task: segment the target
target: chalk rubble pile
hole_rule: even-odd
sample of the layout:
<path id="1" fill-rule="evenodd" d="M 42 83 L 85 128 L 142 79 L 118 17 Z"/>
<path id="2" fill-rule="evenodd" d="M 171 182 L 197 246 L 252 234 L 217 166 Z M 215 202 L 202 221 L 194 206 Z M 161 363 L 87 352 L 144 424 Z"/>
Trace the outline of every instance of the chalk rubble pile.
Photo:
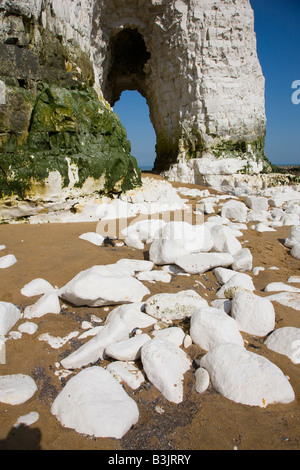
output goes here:
<path id="1" fill-rule="evenodd" d="M 150 243 L 149 260 L 121 259 L 114 264 L 96 265 L 75 275 L 66 285 L 56 288 L 40 277 L 25 285 L 21 293 L 28 297 L 40 295 L 39 300 L 22 311 L 11 303 L 0 302 L 0 346 L 12 337 L 12 328 L 23 319 L 37 319 L 50 313 L 60 314 L 62 301 L 77 306 L 100 307 L 113 306 L 103 323 L 95 327 L 93 323 L 85 324 L 84 344 L 62 359 L 57 367 L 71 376 L 52 404 L 51 411 L 64 426 L 88 436 L 121 438 L 139 419 L 138 403 L 126 392 L 126 386 L 135 391 L 148 381 L 171 403 L 178 404 L 185 399 L 184 383 L 187 372 L 194 373 L 195 390 L 203 394 L 210 386 L 232 401 L 246 405 L 263 407 L 276 403 L 290 403 L 296 398 L 289 380 L 277 365 L 261 355 L 247 350 L 246 333 L 262 338 L 267 348 L 286 356 L 295 364 L 300 364 L 300 356 L 294 346 L 300 343 L 300 328 L 291 327 L 279 328 L 275 323 L 274 300 L 300 311 L 300 285 L 296 275 L 286 283 L 269 283 L 263 295 L 256 291 L 255 279 L 259 266 L 254 271 L 252 254 L 239 240 L 250 223 L 263 221 L 266 227 L 274 229 L 283 225 L 292 227 L 284 245 L 289 250 L 300 244 L 300 195 L 296 191 L 293 199 L 284 198 L 287 194 L 248 196 L 243 201 L 232 197 L 213 196 L 209 208 L 219 207 L 219 212 L 211 216 L 200 226 L 181 221 L 160 222 L 156 220 L 130 227 L 125 235 L 132 240 Z M 143 282 L 169 282 L 176 275 L 201 275 L 212 272 L 219 286 L 214 299 L 209 302 L 197 292 L 191 288 L 174 293 L 164 292 L 152 295 Z M 37 387 L 31 376 L 0 376 L 0 401 L 12 404 L 25 402 L 35 394 Z M 196 371 L 188 350 L 192 344 L 199 348 L 200 359 Z M 19 325 L 18 334 L 33 334 L 36 330 L 32 321 Z M 80 332 L 72 332 L 66 338 L 58 338 L 57 349 Z M 88 234 L 83 240 L 101 245 L 103 240 Z M 204 200 L 210 196 L 207 191 L 199 197 Z M 130 201 L 135 201 L 133 193 Z"/>

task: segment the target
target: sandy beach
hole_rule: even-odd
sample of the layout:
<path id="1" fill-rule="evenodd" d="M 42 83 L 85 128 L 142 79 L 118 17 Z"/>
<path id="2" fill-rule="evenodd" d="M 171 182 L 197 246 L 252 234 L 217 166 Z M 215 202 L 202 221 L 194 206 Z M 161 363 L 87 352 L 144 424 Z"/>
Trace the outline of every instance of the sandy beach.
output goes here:
<path id="1" fill-rule="evenodd" d="M 120 439 L 110 438 L 97 438 L 81 435 L 71 429 L 64 428 L 51 412 L 51 405 L 69 377 L 62 379 L 56 373 L 57 363 L 85 342 L 74 337 L 59 349 L 53 349 L 47 342 L 38 340 L 40 335 L 48 333 L 56 337 L 63 337 L 74 331 L 84 332 L 81 327 L 83 321 L 91 321 L 91 316 L 96 315 L 104 320 L 115 306 L 103 307 L 76 307 L 61 300 L 61 314 L 48 314 L 32 320 L 39 326 L 33 335 L 23 333 L 21 338 L 6 340 L 6 363 L 0 365 L 1 375 L 16 374 L 27 374 L 35 380 L 38 390 L 30 400 L 20 405 L 10 405 L 0 402 L 0 449 L 85 450 L 231 450 L 235 448 L 242 450 L 299 450 L 300 399 L 300 378 L 299 365 L 295 364 L 286 356 L 271 351 L 264 343 L 265 338 L 242 333 L 246 349 L 267 358 L 279 367 L 289 379 L 295 393 L 295 400 L 288 404 L 274 404 L 263 408 L 236 403 L 224 397 L 211 386 L 202 394 L 196 393 L 194 374 L 197 360 L 206 353 L 194 343 L 186 350 L 193 361 L 193 366 L 184 376 L 184 400 L 178 404 L 171 403 L 147 380 L 135 391 L 124 385 L 127 394 L 137 403 L 140 415 L 138 422 Z M 21 289 L 34 278 L 43 278 L 54 286 L 62 287 L 78 273 L 94 265 L 114 263 L 122 258 L 139 259 L 148 259 L 149 245 L 143 250 L 113 244 L 104 244 L 99 247 L 79 238 L 82 233 L 96 231 L 97 222 L 85 223 L 3 224 L 0 228 L 0 243 L 6 246 L 1 255 L 13 253 L 18 261 L 13 266 L 0 270 L 1 301 L 11 302 L 23 311 L 25 307 L 34 303 L 39 297 L 28 298 L 21 294 Z M 261 266 L 266 269 L 255 276 L 250 271 L 258 295 L 266 297 L 265 286 L 272 282 L 286 283 L 289 277 L 299 275 L 300 261 L 292 257 L 283 243 L 290 231 L 290 226 L 279 227 L 273 232 L 259 232 L 251 228 L 252 223 L 248 223 L 248 228 L 239 239 L 244 248 L 249 248 L 253 256 L 253 267 Z M 202 275 L 173 275 L 170 283 L 143 281 L 152 295 L 163 292 L 173 293 L 192 288 L 201 295 L 205 295 L 208 302 L 216 298 L 215 294 L 219 287 L 212 270 Z M 274 302 L 276 317 L 276 328 L 287 326 L 300 327 L 299 311 Z M 38 413 L 39 419 L 30 426 L 13 427 L 19 417 L 34 411 Z M 190 329 L 188 319 L 176 322 L 186 333 Z M 171 183 L 175 187 L 206 189 L 192 184 Z M 196 205 L 197 199 L 188 196 L 189 204 Z M 13 328 L 15 332 L 24 319 L 20 319 Z M 106 367 L 106 359 L 98 365 Z M 292 285 L 300 288 L 300 284 Z"/>

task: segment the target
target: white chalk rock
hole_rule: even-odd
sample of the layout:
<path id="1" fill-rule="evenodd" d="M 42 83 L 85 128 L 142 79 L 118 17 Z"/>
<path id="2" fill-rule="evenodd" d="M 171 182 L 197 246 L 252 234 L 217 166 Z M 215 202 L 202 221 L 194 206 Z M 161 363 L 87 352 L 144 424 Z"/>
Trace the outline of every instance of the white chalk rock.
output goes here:
<path id="1" fill-rule="evenodd" d="M 227 314 L 229 315 L 231 311 L 231 300 L 227 299 L 217 299 L 211 302 L 211 306 L 220 310 L 222 310 Z"/>
<path id="2" fill-rule="evenodd" d="M 116 266 L 125 267 L 130 267 L 134 272 L 134 274 L 140 272 L 148 271 L 152 270 L 154 264 L 152 261 L 135 259 L 131 259 L 123 258 L 125 259 L 121 259 L 116 262 Z"/>
<path id="3" fill-rule="evenodd" d="M 160 282 L 169 283 L 171 280 L 171 274 L 166 272 L 167 271 L 159 270 L 155 270 L 151 271 L 147 271 L 141 272 L 136 275 L 137 279 L 141 281 L 156 282 Z"/>
<path id="4" fill-rule="evenodd" d="M 127 384 L 131 389 L 135 390 L 140 387 L 143 382 L 145 381 L 145 377 L 142 371 L 137 368 L 133 362 L 114 361 L 107 366 L 106 370 L 110 372 L 113 376 L 119 383 L 123 382 Z"/>
<path id="5" fill-rule="evenodd" d="M 250 211 L 247 216 L 247 222 L 253 222 L 253 221 L 266 223 L 269 221 L 270 217 L 270 216 L 269 212 L 264 210 L 265 211 L 259 210 L 253 210 L 255 211 Z M 274 226 L 272 224 L 276 225 L 276 226 L 282 225 L 281 222 L 277 221 L 276 221 L 270 223 L 270 226 Z"/>
<path id="6" fill-rule="evenodd" d="M 122 233 L 125 237 L 133 237 L 140 240 L 141 242 L 148 243 L 152 242 L 156 237 L 158 230 L 162 228 L 166 223 L 166 222 L 160 219 L 143 220 L 136 223 L 127 227 L 127 228 L 122 231 Z"/>
<path id="7" fill-rule="evenodd" d="M 218 267 L 214 269 L 213 272 L 217 280 L 220 285 L 223 285 L 230 280 L 233 276 L 237 274 L 237 272 L 231 269 L 229 269 L 221 267 Z"/>
<path id="8" fill-rule="evenodd" d="M 196 225 L 194 226 L 188 223 L 176 221 L 167 223 L 163 228 L 159 230 L 157 236 L 152 243 L 149 252 L 149 259 L 158 265 L 169 264 L 173 264 L 178 257 L 191 253 L 198 252 L 208 252 L 212 247 L 212 241 L 210 233 L 207 227 L 203 225 Z"/>
<path id="9" fill-rule="evenodd" d="M 300 276 L 298 275 L 294 275 L 296 276 L 290 276 L 287 281 L 287 282 L 292 283 L 299 283 L 300 285 Z"/>
<path id="10" fill-rule="evenodd" d="M 18 405 L 24 403 L 30 399 L 34 395 L 37 390 L 37 387 L 34 381 L 30 376 L 22 374 L 14 374 L 12 375 L 8 375 L 0 376 L 0 402 L 9 404 L 14 405 Z"/>
<path id="11" fill-rule="evenodd" d="M 51 408 L 52 414 L 56 416 L 63 426 L 74 430 L 79 433 L 97 437 L 111 437 L 119 439 L 139 420 L 139 412 L 136 403 L 126 393 L 123 388 L 113 377 L 111 373 L 104 369 L 95 366 L 83 370 L 69 380 L 66 385 L 54 401 Z"/>
<path id="12" fill-rule="evenodd" d="M 295 258 L 296 259 L 300 259 L 300 243 L 295 243 L 297 244 L 294 244 L 291 250 L 291 256 Z"/>
<path id="13" fill-rule="evenodd" d="M 149 298 L 145 303 L 145 312 L 159 320 L 180 320 L 191 316 L 197 309 L 208 305 L 207 301 L 201 297 L 198 293 L 192 290 L 186 290 L 171 294 L 165 293 L 157 294 Z"/>
<path id="14" fill-rule="evenodd" d="M 34 318 L 38 318 L 43 316 L 48 313 L 59 314 L 61 310 L 60 308 L 60 304 L 58 296 L 55 292 L 48 292 L 43 295 L 35 304 L 26 307 L 24 311 L 24 318 L 30 319 Z"/>
<path id="15" fill-rule="evenodd" d="M 256 224 L 255 229 L 256 230 L 259 232 L 267 232 L 276 231 L 275 229 L 266 224 L 262 222 L 258 222 L 260 223 Z"/>
<path id="16" fill-rule="evenodd" d="M 95 266 L 79 273 L 72 280 L 59 290 L 59 296 L 63 299 L 77 306 L 87 305 L 93 307 L 134 302 L 140 302 L 144 296 L 151 293 L 142 283 L 120 268 L 117 265 L 107 266 Z"/>
<path id="17" fill-rule="evenodd" d="M 151 316 L 143 312 L 144 304 L 142 301 L 137 303 L 127 304 L 121 305 L 113 309 L 108 315 L 105 322 L 106 324 L 110 322 L 113 318 L 120 318 L 126 323 L 129 332 L 136 328 L 146 328 L 155 324 L 157 320 Z"/>
<path id="18" fill-rule="evenodd" d="M 140 334 L 142 335 L 137 335 L 130 338 L 126 340 L 116 342 L 108 346 L 105 350 L 105 355 L 113 358 L 120 361 L 133 361 L 139 359 L 141 354 L 141 349 L 144 344 L 151 339 L 149 335 L 145 334 Z"/>
<path id="19" fill-rule="evenodd" d="M 133 248 L 141 250 L 145 249 L 144 248 L 144 244 L 140 239 L 135 233 L 129 233 L 131 234 L 127 235 L 124 241 L 127 246 Z"/>
<path id="20" fill-rule="evenodd" d="M 217 292 L 216 296 L 219 298 L 230 298 L 230 291 L 234 288 L 239 288 L 239 287 L 250 291 L 254 291 L 255 289 L 252 279 L 248 274 L 242 273 L 237 273 L 228 280 Z"/>
<path id="21" fill-rule="evenodd" d="M 87 241 L 97 246 L 101 246 L 104 240 L 104 237 L 98 233 L 96 232 L 86 232 L 79 236 L 79 238 Z"/>
<path id="22" fill-rule="evenodd" d="M 12 254 L 9 254 L 2 257 L 0 257 L 0 268 L 2 269 L 7 268 L 15 264 L 17 261 L 16 257 Z"/>
<path id="23" fill-rule="evenodd" d="M 300 242 L 300 226 L 294 226 L 292 227 L 291 228 L 288 236 L 285 240 L 284 245 L 289 248 L 292 248 L 295 244 L 299 244 Z"/>
<path id="24" fill-rule="evenodd" d="M 1 335 L 5 336 L 21 317 L 21 313 L 20 311 L 16 306 L 9 302 L 4 302 L 0 301 L 0 335 Z"/>
<path id="25" fill-rule="evenodd" d="M 217 391 L 227 398 L 235 402 L 253 406 L 265 407 L 270 404 L 281 403 L 291 403 L 295 398 L 295 394 L 288 380 L 281 370 L 274 364 L 264 357 L 251 352 L 237 345 L 224 343 L 210 350 L 200 361 L 200 366 L 205 368 L 208 372 L 213 386 Z"/>
<path id="26" fill-rule="evenodd" d="M 267 292 L 278 292 L 282 291 L 287 292 L 296 292 L 300 293 L 300 288 L 288 285 L 282 282 L 272 282 L 274 283 L 270 283 L 265 287 L 264 291 Z"/>
<path id="27" fill-rule="evenodd" d="M 180 267 L 188 273 L 193 274 L 203 273 L 211 269 L 221 266 L 226 267 L 231 265 L 235 261 L 232 255 L 228 253 L 194 253 L 186 255 L 180 257 L 175 260 L 176 265 Z"/>
<path id="28" fill-rule="evenodd" d="M 229 227 L 222 225 L 214 225 L 210 230 L 213 241 L 213 245 L 211 250 L 212 252 L 227 253 L 234 255 L 243 248 L 242 246 L 235 236 L 233 232 Z"/>
<path id="29" fill-rule="evenodd" d="M 268 199 L 264 197 L 260 196 L 246 196 L 245 199 L 245 203 L 247 206 L 249 208 L 253 210 L 260 211 L 267 211 L 268 209 L 269 204 L 268 203 Z"/>
<path id="30" fill-rule="evenodd" d="M 223 206 L 221 212 L 221 216 L 239 222 L 245 222 L 247 217 L 248 208 L 247 207 L 243 202 L 234 200 L 228 200 Z"/>
<path id="31" fill-rule="evenodd" d="M 119 341 L 121 341 L 129 339 L 129 331 L 125 322 L 119 318 L 114 318 L 101 329 L 98 334 L 61 361 L 62 366 L 67 369 L 75 369 L 95 362 L 100 359 L 104 359 L 105 350 L 108 346 Z"/>
<path id="32" fill-rule="evenodd" d="M 14 425 L 14 427 L 18 428 L 20 425 L 29 426 L 35 423 L 39 418 L 39 414 L 36 412 L 31 412 L 27 414 L 26 415 L 20 416 Z"/>
<path id="33" fill-rule="evenodd" d="M 275 311 L 271 302 L 267 298 L 259 297 L 251 292 L 245 291 L 240 291 L 235 294 L 232 300 L 231 309 L 231 315 L 236 321 L 240 330 L 247 333 L 257 336 L 265 336 L 275 328 Z"/>
<path id="34" fill-rule="evenodd" d="M 191 361 L 184 351 L 171 342 L 158 339 L 153 339 L 145 344 L 142 348 L 141 357 L 144 371 L 148 379 L 162 394 L 166 399 L 174 403 L 179 403 L 183 401 L 183 385 L 184 375 L 191 366 Z"/>
<path id="35" fill-rule="evenodd" d="M 232 265 L 232 269 L 239 272 L 250 271 L 252 270 L 253 261 L 253 257 L 249 249 L 247 248 L 243 248 L 234 255 L 234 261 Z"/>
<path id="36" fill-rule="evenodd" d="M 195 372 L 195 388 L 198 394 L 199 393 L 204 393 L 208 388 L 210 384 L 210 379 L 209 374 L 205 368 L 199 367 Z"/>
<path id="37" fill-rule="evenodd" d="M 212 307 L 206 307 L 198 310 L 191 316 L 190 335 L 194 343 L 198 345 L 207 352 L 217 345 L 223 343 L 234 343 L 243 346 L 244 342 L 238 328 L 237 322 L 223 311 Z"/>
<path id="38" fill-rule="evenodd" d="M 265 271 L 265 268 L 263 267 L 254 267 L 252 270 L 252 271 L 255 276 L 259 274 L 260 271 Z"/>
<path id="39" fill-rule="evenodd" d="M 39 326 L 32 322 L 24 322 L 26 323 L 22 323 L 18 328 L 18 330 L 22 333 L 26 333 L 31 335 L 35 333 L 37 331 L 38 327 Z"/>
<path id="40" fill-rule="evenodd" d="M 269 335 L 265 341 L 266 346 L 270 349 L 278 353 L 287 356 L 295 364 L 300 364 L 300 328 L 292 327 L 283 327 L 276 330 Z"/>
<path id="41" fill-rule="evenodd" d="M 54 291 L 54 289 L 52 285 L 47 281 L 41 278 L 36 278 L 24 286 L 21 290 L 22 295 L 28 297 L 45 294 L 45 293 Z"/>
<path id="42" fill-rule="evenodd" d="M 171 327 L 167 328 L 163 328 L 165 329 L 155 331 L 152 333 L 154 338 L 159 339 L 165 341 L 169 341 L 173 343 L 179 347 L 182 346 L 185 338 L 185 334 L 181 328 L 179 327 Z"/>
<path id="43" fill-rule="evenodd" d="M 275 301 L 283 305 L 294 309 L 300 311 L 300 295 L 299 293 L 289 292 L 281 292 L 267 297 L 271 302 Z"/>

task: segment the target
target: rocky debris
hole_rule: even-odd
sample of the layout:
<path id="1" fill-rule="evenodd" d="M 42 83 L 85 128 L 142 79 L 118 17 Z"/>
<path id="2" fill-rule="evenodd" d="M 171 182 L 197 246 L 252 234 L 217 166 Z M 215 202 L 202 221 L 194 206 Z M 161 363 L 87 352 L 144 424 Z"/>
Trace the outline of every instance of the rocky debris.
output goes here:
<path id="1" fill-rule="evenodd" d="M 26 402 L 34 395 L 37 390 L 37 387 L 35 382 L 30 376 L 22 374 L 14 374 L 10 375 L 4 375 L 0 376 L 0 402 L 5 403 L 12 405 L 18 405 Z"/>
<path id="2" fill-rule="evenodd" d="M 0 257 L 0 268 L 2 269 L 7 268 L 14 265 L 17 261 L 16 257 L 12 254 L 9 254 L 2 257 Z"/>
<path id="3" fill-rule="evenodd" d="M 222 286 L 217 292 L 216 296 L 219 298 L 231 298 L 236 290 L 237 289 L 245 289 L 250 291 L 254 291 L 255 287 L 252 279 L 250 275 L 243 273 L 236 273 L 224 284 Z"/>
<path id="4" fill-rule="evenodd" d="M 231 266 L 232 266 L 232 269 L 239 272 L 250 271 L 252 270 L 253 262 L 253 257 L 249 249 L 247 248 L 242 248 L 241 250 L 236 253 L 235 252 L 234 261 Z"/>
<path id="5" fill-rule="evenodd" d="M 84 305 L 91 306 L 100 306 L 125 303 L 134 302 L 139 302 L 150 292 L 141 282 L 134 278 L 129 271 L 116 265 L 108 265 L 106 266 L 95 266 L 81 272 L 62 288 L 58 292 L 61 298 L 75 305 L 80 306 Z"/>
<path id="6" fill-rule="evenodd" d="M 125 361 L 127 362 L 117 360 L 110 363 L 105 369 L 110 372 L 116 380 L 120 383 L 124 383 L 134 390 L 138 389 L 145 381 L 145 377 L 143 372 L 136 366 L 134 362 L 130 361 Z"/>
<path id="7" fill-rule="evenodd" d="M 137 279 L 141 281 L 156 282 L 156 281 L 160 282 L 169 283 L 171 280 L 171 274 L 161 270 L 155 270 L 151 271 L 144 271 L 137 274 Z"/>
<path id="8" fill-rule="evenodd" d="M 256 282 L 254 278 L 265 266 L 252 267 L 253 261 L 252 254 L 248 248 L 243 248 L 245 239 L 238 240 L 251 223 L 249 216 L 254 210 L 266 213 L 265 201 L 245 200 L 247 204 L 234 206 L 238 213 L 216 214 L 199 227 L 184 222 L 144 223 L 133 225 L 132 232 L 141 243 L 150 243 L 150 259 L 125 258 L 108 265 L 98 265 L 81 272 L 62 288 L 55 288 L 42 278 L 37 278 L 25 285 L 20 293 L 27 297 L 39 295 L 40 299 L 34 304 L 20 310 L 12 304 L 8 304 L 14 315 L 6 311 L 7 303 L 0 302 L 0 341 L 17 340 L 23 333 L 34 334 L 39 326 L 32 322 L 22 322 L 14 333 L 11 329 L 19 320 L 63 312 L 66 307 L 59 304 L 59 297 L 73 305 L 89 307 L 89 317 L 80 321 L 81 331 L 71 331 L 61 336 L 53 336 L 50 331 L 37 336 L 38 341 L 46 341 L 52 349 L 58 350 L 70 342 L 72 348 L 59 356 L 55 372 L 64 386 L 53 402 L 52 411 L 62 425 L 89 436 L 121 438 L 139 419 L 138 400 L 132 400 L 141 388 L 156 387 L 166 400 L 178 404 L 185 400 L 184 387 L 187 372 L 190 381 L 193 376 L 196 393 L 204 393 L 210 386 L 229 399 L 242 404 L 262 407 L 276 403 L 289 403 L 296 398 L 288 379 L 277 366 L 260 355 L 248 351 L 249 342 L 244 340 L 243 333 L 261 338 L 267 348 L 289 357 L 294 364 L 299 364 L 299 329 L 292 327 L 276 328 L 274 308 L 278 302 L 296 310 L 300 309 L 300 288 L 291 284 L 300 280 L 297 276 L 291 276 L 287 282 L 269 282 L 264 291 L 270 295 L 256 293 Z M 168 292 L 167 288 L 152 296 L 144 283 L 150 282 L 173 281 L 179 275 L 199 276 L 192 289 Z M 280 217 L 299 214 L 283 203 L 279 208 L 269 210 L 265 220 L 266 225 Z M 146 198 L 154 197 L 152 190 L 128 194 L 121 204 L 140 204 L 140 212 Z M 204 283 L 216 280 L 209 303 L 204 297 L 207 293 Z M 101 318 L 91 314 L 92 307 L 102 307 L 107 314 Z M 228 197 L 216 197 L 221 212 Z M 272 266 L 268 274 L 280 274 L 278 267 Z M 291 229 L 294 240 L 298 225 Z M 202 353 L 195 359 L 196 347 Z M 246 222 L 237 222 L 233 219 L 243 220 L 246 214 Z M 197 193 L 191 193 L 195 197 L 203 197 Z M 127 387 L 133 391 L 126 393 Z M 41 321 L 46 324 L 47 317 Z"/>
<path id="9" fill-rule="evenodd" d="M 275 327 L 275 310 L 270 300 L 256 295 L 252 292 L 249 292 L 245 290 L 241 290 L 234 295 L 231 302 L 231 316 L 236 320 L 239 330 L 257 336 L 265 336 L 271 332 Z"/>
<path id="10" fill-rule="evenodd" d="M 1 335 L 5 336 L 17 322 L 21 317 L 22 316 L 20 311 L 18 307 L 17 307 L 13 304 L 9 302 L 5 302 L 1 301 L 0 304 L 0 335 Z"/>
<path id="11" fill-rule="evenodd" d="M 289 292 L 282 292 L 274 294 L 273 294 L 267 297 L 270 301 L 274 301 L 280 303 L 280 304 L 294 309 L 300 311 L 300 295 L 299 293 Z"/>
<path id="12" fill-rule="evenodd" d="M 169 222 L 159 230 L 158 235 L 152 243 L 149 252 L 149 259 L 157 265 L 170 264 L 174 264 L 177 258 L 184 255 L 200 251 L 207 252 L 212 248 L 212 241 L 210 232 L 204 225 L 194 226 L 188 223 L 176 221 L 174 222 Z"/>
<path id="13" fill-rule="evenodd" d="M 198 310 L 191 316 L 190 334 L 194 343 L 199 345 L 203 350 L 208 351 L 219 344 L 224 343 L 231 343 L 243 346 L 244 342 L 243 338 L 240 333 L 237 322 L 222 310 L 212 307 L 206 307 Z"/>
<path id="14" fill-rule="evenodd" d="M 267 211 L 269 206 L 268 201 L 269 200 L 265 197 L 250 196 L 246 196 L 244 201 L 248 208 L 255 211 Z"/>
<path id="15" fill-rule="evenodd" d="M 170 341 L 179 347 L 183 345 L 186 336 L 182 329 L 179 327 L 171 327 L 173 326 L 159 330 L 153 331 L 152 336 L 157 339 Z"/>
<path id="16" fill-rule="evenodd" d="M 59 298 L 56 292 L 51 292 L 51 291 L 42 295 L 42 297 L 34 304 L 26 307 L 24 311 L 24 318 L 30 319 L 34 318 L 38 318 L 43 316 L 49 313 L 58 314 L 60 313 L 61 309 L 60 305 Z"/>
<path id="17" fill-rule="evenodd" d="M 146 328 L 156 324 L 157 320 L 153 317 L 144 312 L 145 307 L 145 303 L 141 302 L 136 303 L 124 304 L 117 307 L 112 310 L 107 316 L 105 324 L 107 324 L 111 321 L 116 318 L 121 319 L 125 322 L 130 332 L 137 328 Z"/>
<path id="18" fill-rule="evenodd" d="M 209 374 L 205 368 L 199 367 L 195 372 L 195 388 L 198 393 L 204 393 L 208 388 L 210 384 L 210 378 Z"/>
<path id="19" fill-rule="evenodd" d="M 22 333 L 26 333 L 31 335 L 35 333 L 37 331 L 38 327 L 39 326 L 32 322 L 23 322 L 18 328 L 18 330 Z"/>
<path id="20" fill-rule="evenodd" d="M 208 371 L 213 387 L 224 396 L 235 402 L 253 406 L 265 407 L 270 404 L 279 403 L 291 403 L 295 398 L 295 394 L 288 380 L 281 370 L 274 364 L 264 357 L 249 351 L 240 346 L 234 344 L 224 343 L 217 346 L 207 353 L 200 361 L 200 365 Z"/>
<path id="21" fill-rule="evenodd" d="M 294 244 L 291 250 L 291 256 L 295 258 L 296 259 L 300 259 L 300 243 L 295 243 L 297 244 Z"/>
<path id="22" fill-rule="evenodd" d="M 17 428 L 21 426 L 30 426 L 30 425 L 35 423 L 39 418 L 39 414 L 36 412 L 31 412 L 25 415 L 21 416 L 20 416 L 14 425 L 15 428 Z"/>
<path id="23" fill-rule="evenodd" d="M 145 309 L 146 313 L 159 320 L 168 321 L 181 320 L 187 317 L 191 317 L 192 315 L 197 309 L 208 305 L 206 300 L 201 297 L 198 293 L 192 290 L 186 290 L 173 294 L 161 293 L 150 297 L 145 303 Z"/>
<path id="24" fill-rule="evenodd" d="M 146 334 L 140 334 L 142 335 L 137 335 L 125 340 L 110 344 L 105 350 L 105 355 L 110 357 L 119 361 L 134 361 L 140 358 L 142 345 L 143 346 L 147 341 L 151 340 L 150 336 Z"/>
<path id="25" fill-rule="evenodd" d="M 62 366 L 67 369 L 77 369 L 104 358 L 106 348 L 112 344 L 121 341 L 129 339 L 129 331 L 125 322 L 119 318 L 114 318 L 107 323 L 99 332 L 98 334 L 61 361 Z"/>
<path id="26" fill-rule="evenodd" d="M 183 381 L 185 372 L 191 368 L 191 361 L 185 352 L 173 343 L 169 341 L 154 338 L 154 339 L 144 345 L 141 351 L 141 359 L 146 376 L 161 393 L 168 400 L 174 403 L 179 403 L 184 399 L 183 392 Z"/>
<path id="27" fill-rule="evenodd" d="M 193 254 L 184 255 L 180 257 L 175 259 L 175 263 L 180 267 L 186 272 L 192 274 L 200 274 L 210 270 L 216 267 L 224 266 L 225 267 L 232 265 L 234 261 L 234 259 L 232 255 L 228 253 L 191 253 Z"/>
<path id="28" fill-rule="evenodd" d="M 95 232 L 86 232 L 79 236 L 79 238 L 90 242 L 91 243 L 98 246 L 101 246 L 104 240 L 104 237 L 101 235 Z"/>
<path id="29" fill-rule="evenodd" d="M 290 358 L 291 361 L 295 364 L 300 364 L 300 328 L 292 327 L 281 327 L 272 332 L 266 339 L 265 343 L 268 348 L 280 354 L 282 354 Z"/>
<path id="30" fill-rule="evenodd" d="M 226 217 L 235 221 L 240 222 L 245 222 L 247 219 L 248 208 L 247 207 L 243 202 L 234 200 L 230 200 L 226 202 L 225 202 L 223 206 L 221 211 L 221 215 L 222 217 Z"/>
<path id="31" fill-rule="evenodd" d="M 285 240 L 284 245 L 289 248 L 291 248 L 295 245 L 300 243 L 300 226 L 295 226 L 291 227 L 288 237 Z"/>
<path id="32" fill-rule="evenodd" d="M 54 289 L 52 285 L 47 281 L 41 278 L 36 278 L 24 286 L 21 290 L 22 295 L 28 297 L 45 294 L 45 293 L 49 292 L 54 291 Z"/>
<path id="33" fill-rule="evenodd" d="M 269 283 L 264 289 L 265 292 L 276 292 L 280 291 L 291 292 L 299 292 L 300 294 L 300 288 L 294 287 L 296 286 L 291 286 L 282 282 L 271 282 L 273 283 Z"/>
<path id="34" fill-rule="evenodd" d="M 221 225 L 214 225 L 210 231 L 213 241 L 212 251 L 217 252 L 224 253 L 228 253 L 234 255 L 242 249 L 242 246 L 235 236 L 233 231 L 229 227 Z"/>
<path id="35" fill-rule="evenodd" d="M 74 429 L 79 433 L 96 437 L 113 437 L 119 439 L 138 421 L 139 415 L 138 408 L 134 400 L 129 397 L 119 383 L 113 378 L 112 374 L 100 367 L 94 366 L 81 371 L 75 376 L 71 378 L 54 401 L 51 408 L 52 414 L 56 416 L 63 426 Z"/>

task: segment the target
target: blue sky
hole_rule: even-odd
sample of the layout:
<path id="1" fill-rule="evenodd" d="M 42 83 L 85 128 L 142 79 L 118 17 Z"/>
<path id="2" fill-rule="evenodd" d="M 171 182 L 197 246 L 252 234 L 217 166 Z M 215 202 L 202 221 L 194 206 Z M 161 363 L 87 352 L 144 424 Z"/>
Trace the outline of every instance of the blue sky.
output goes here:
<path id="1" fill-rule="evenodd" d="M 296 90 L 291 88 L 294 81 L 300 81 L 300 0 L 250 0 L 255 16 L 255 30 L 257 38 L 257 47 L 258 55 L 266 81 L 265 97 L 266 101 L 267 129 L 265 151 L 270 161 L 275 164 L 300 164 L 300 104 L 293 104 L 292 95 Z M 155 147 L 156 137 L 149 116 L 149 109 L 144 98 L 138 92 L 132 91 L 122 92 L 121 99 L 115 104 L 114 110 L 119 116 L 127 131 L 128 138 L 131 142 L 132 154 L 137 160 L 140 167 L 152 166 L 155 158 Z"/>

